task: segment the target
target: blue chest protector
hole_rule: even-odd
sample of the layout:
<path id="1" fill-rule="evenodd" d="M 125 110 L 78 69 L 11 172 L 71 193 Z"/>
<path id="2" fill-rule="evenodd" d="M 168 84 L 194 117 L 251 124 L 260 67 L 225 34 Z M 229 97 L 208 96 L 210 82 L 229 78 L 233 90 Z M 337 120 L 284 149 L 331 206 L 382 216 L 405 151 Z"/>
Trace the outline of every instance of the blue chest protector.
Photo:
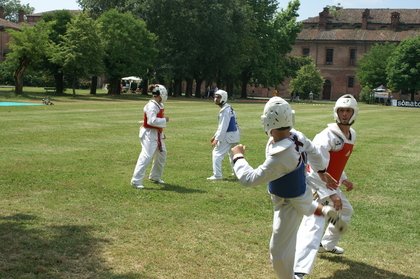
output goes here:
<path id="1" fill-rule="evenodd" d="M 270 193 L 283 198 L 294 198 L 300 196 L 304 194 L 306 190 L 306 182 L 305 153 L 301 153 L 300 163 L 296 169 L 289 173 L 273 181 L 269 182 L 268 187 L 269 193 Z M 294 139 L 296 146 L 296 150 L 299 151 L 299 146 L 303 145 L 298 141 L 295 135 Z"/>
<path id="2" fill-rule="evenodd" d="M 235 115 L 232 108 L 231 109 L 231 117 L 229 123 L 229 125 L 227 129 L 227 132 L 232 132 L 237 131 L 237 123 L 235 117 Z"/>
<path id="3" fill-rule="evenodd" d="M 299 167 L 294 170 L 286 175 L 279 178 L 273 181 L 269 182 L 268 187 L 270 193 L 280 197 L 287 198 L 292 198 L 300 196 L 304 194 L 306 189 L 306 184 L 305 165 L 302 161 Z"/>

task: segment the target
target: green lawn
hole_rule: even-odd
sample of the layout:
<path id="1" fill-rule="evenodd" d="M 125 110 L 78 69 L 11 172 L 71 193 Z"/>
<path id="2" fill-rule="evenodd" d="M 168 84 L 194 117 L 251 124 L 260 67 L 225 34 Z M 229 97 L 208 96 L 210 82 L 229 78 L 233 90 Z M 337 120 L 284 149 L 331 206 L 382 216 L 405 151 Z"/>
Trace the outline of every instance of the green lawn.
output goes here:
<path id="1" fill-rule="evenodd" d="M 274 278 L 268 255 L 268 244 L 271 232 L 272 208 L 265 184 L 251 189 L 241 186 L 230 174 L 227 157 L 225 162 L 226 181 L 209 183 L 205 178 L 211 175 L 211 147 L 209 141 L 216 128 L 218 108 L 211 101 L 170 97 L 164 110 L 171 120 L 166 130 L 168 159 L 163 179 L 169 184 L 162 186 L 146 182 L 144 191 L 130 188 L 130 178 L 140 150 L 138 130 L 144 104 L 148 99 L 137 95 L 109 96 L 101 93 L 93 97 L 79 90 L 76 96 L 51 96 L 54 106 L 0 107 L 0 278 L 206 278 L 210 279 L 243 278 Z M 360 115 L 354 127 L 358 133 L 356 146 L 346 172 L 356 187 L 348 196 L 354 207 L 355 213 L 350 229 L 341 242 L 346 251 L 343 256 L 322 255 L 318 258 L 312 278 L 339 278 L 398 279 L 419 278 L 420 270 L 418 261 L 420 255 L 419 234 L 420 185 L 418 168 L 420 164 L 420 110 L 360 104 Z M 264 103 L 233 102 L 242 132 L 242 143 L 247 146 L 247 158 L 255 167 L 263 161 L 266 138 L 259 119 Z M 296 111 L 296 127 L 311 138 L 331 121 L 333 103 L 311 104 L 291 104 Z M 0 91 L 0 101 L 39 101 L 46 95 L 40 90 L 23 88 L 30 91 L 22 97 Z"/>

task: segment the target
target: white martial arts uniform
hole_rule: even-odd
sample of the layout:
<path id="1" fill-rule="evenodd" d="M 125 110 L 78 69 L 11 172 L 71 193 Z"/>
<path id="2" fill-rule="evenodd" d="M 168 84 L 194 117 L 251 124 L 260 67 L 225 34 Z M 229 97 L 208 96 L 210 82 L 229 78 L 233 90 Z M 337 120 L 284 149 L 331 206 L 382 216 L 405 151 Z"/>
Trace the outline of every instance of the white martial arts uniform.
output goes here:
<path id="1" fill-rule="evenodd" d="M 274 213 L 273 216 L 273 229 L 270 244 L 270 256 L 274 270 L 278 278 L 283 279 L 294 279 L 294 273 L 293 269 L 297 235 L 297 231 L 303 215 L 309 215 L 314 213 L 318 205 L 313 202 L 312 194 L 306 184 L 305 155 L 312 160 L 313 166 L 316 170 L 323 170 L 326 166 L 321 156 L 313 144 L 301 133 L 292 129 L 292 133 L 290 137 L 273 143 L 271 137 L 268 141 L 266 148 L 266 161 L 256 169 L 252 168 L 245 159 L 236 159 L 236 154 L 234 167 L 235 173 L 242 185 L 251 186 L 267 183 L 273 204 Z"/>
<path id="2" fill-rule="evenodd" d="M 222 163 L 225 155 L 229 153 L 229 159 L 232 166 L 232 160 L 231 149 L 234 145 L 240 141 L 240 131 L 237 122 L 236 114 L 232 107 L 229 104 L 225 103 L 221 108 L 219 112 L 218 119 L 218 126 L 217 130 L 214 135 L 214 139 L 218 141 L 217 145 L 213 149 L 212 154 L 212 158 L 213 176 L 217 178 L 223 178 L 222 169 Z"/>
<path id="3" fill-rule="evenodd" d="M 152 167 L 150 173 L 149 178 L 155 181 L 159 181 L 162 177 L 167 153 L 165 144 L 163 130 L 166 126 L 166 119 L 164 116 L 164 105 L 154 100 L 150 100 L 144 107 L 144 120 L 139 132 L 139 137 L 142 148 L 137 161 L 131 181 L 132 185 L 142 185 L 147 166 L 153 161 Z"/>
<path id="4" fill-rule="evenodd" d="M 325 249 L 330 250 L 336 246 L 340 238 L 341 234 L 333 224 L 329 224 L 323 237 L 325 222 L 325 216 L 310 215 L 304 217 L 298 231 L 298 240 L 296 248 L 295 268 L 295 272 L 309 274 L 312 272 L 318 250 L 321 242 Z M 313 143 L 319 148 L 324 160 L 328 163 L 327 171 L 341 184 L 342 181 L 347 179 L 344 168 L 352 151 L 356 137 L 355 129 L 350 128 L 351 139 L 347 139 L 336 123 L 331 123 L 325 129 L 315 136 Z M 316 172 L 311 169 L 308 178 L 308 184 L 311 188 L 318 198 L 318 202 L 325 204 L 332 204 L 329 198 L 331 195 L 336 194 L 341 198 L 342 204 L 342 209 L 340 212 L 340 217 L 344 222 L 349 223 L 353 212 L 353 208 L 344 194 L 339 188 L 336 190 L 331 190 L 327 188 Z"/>

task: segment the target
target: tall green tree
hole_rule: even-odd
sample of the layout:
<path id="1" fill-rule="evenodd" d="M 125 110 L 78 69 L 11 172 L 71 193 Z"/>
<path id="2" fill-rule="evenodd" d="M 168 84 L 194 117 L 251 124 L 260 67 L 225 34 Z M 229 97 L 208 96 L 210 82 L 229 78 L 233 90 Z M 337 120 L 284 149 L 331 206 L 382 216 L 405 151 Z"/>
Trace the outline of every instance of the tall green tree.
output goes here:
<path id="1" fill-rule="evenodd" d="M 66 32 L 57 48 L 57 50 L 52 60 L 56 63 L 62 66 L 64 72 L 72 81 L 73 94 L 75 94 L 75 89 L 79 78 L 86 78 L 101 72 L 102 68 L 102 63 L 104 56 L 104 49 L 102 44 L 99 30 L 100 30 L 99 26 L 93 19 L 88 17 L 84 14 L 81 14 L 76 17 L 68 24 Z"/>
<path id="2" fill-rule="evenodd" d="M 363 87 L 367 87 L 373 89 L 381 85 L 387 85 L 387 77 L 386 68 L 388 59 L 395 49 L 397 45 L 390 43 L 386 43 L 384 44 L 376 44 L 359 60 L 356 73 L 357 78 L 362 86 Z"/>
<path id="3" fill-rule="evenodd" d="M 407 39 L 401 42 L 392 53 L 388 60 L 388 63 L 386 69 L 388 82 L 388 86 L 394 90 L 401 90 L 410 93 L 412 102 L 414 100 L 414 96 L 416 92 L 420 90 L 420 36 Z"/>
<path id="4" fill-rule="evenodd" d="M 144 0 L 77 0 L 77 2 L 82 9 L 90 15 L 95 18 L 99 17 L 103 13 L 112 9 L 114 9 L 122 13 L 127 12 L 131 12 L 137 16 L 141 17 L 141 13 L 145 8 Z"/>
<path id="5" fill-rule="evenodd" d="M 174 82 L 174 95 L 181 94 L 181 84 L 182 80 L 187 80 L 187 96 L 192 94 L 192 80 L 195 79 L 197 83 L 197 88 L 201 88 L 201 82 L 205 79 L 209 81 L 226 82 L 227 77 L 231 76 L 238 57 L 239 49 L 244 46 L 239 42 L 241 30 L 245 30 L 243 23 L 243 0 L 223 0 L 212 2 L 204 0 L 154 0 L 148 2 L 148 8 L 145 12 L 149 29 L 158 35 L 158 46 L 160 53 L 157 65 L 157 73 L 165 71 L 168 78 Z M 200 93 L 196 89 L 196 96 L 200 97 Z"/>
<path id="6" fill-rule="evenodd" d="M 73 17 L 73 14 L 66 10 L 57 11 L 46 13 L 42 16 L 42 20 L 51 24 L 51 31 L 48 38 L 52 41 L 52 46 L 61 44 L 63 41 L 63 37 L 67 31 L 67 27 Z M 50 51 L 46 53 L 43 60 L 38 64 L 38 68 L 40 72 L 45 72 L 45 74 L 53 76 L 56 90 L 56 93 L 61 94 L 63 93 L 65 88 L 64 80 L 64 76 L 63 63 L 53 62 L 57 60 L 51 58 L 55 55 L 57 56 L 54 52 L 57 48 L 52 47 Z"/>
<path id="7" fill-rule="evenodd" d="M 25 72 L 27 69 L 40 61 L 51 47 L 52 42 L 49 39 L 49 34 L 51 31 L 51 25 L 42 21 L 33 27 L 27 26 L 23 26 L 20 31 L 10 30 L 11 40 L 9 44 L 9 47 L 11 51 L 6 58 L 7 63 L 9 63 L 14 66 L 15 94 L 22 94 L 23 90 L 23 79 Z"/>
<path id="8" fill-rule="evenodd" d="M 319 99 L 320 94 L 323 86 L 324 80 L 321 75 L 315 64 L 312 61 L 312 63 L 305 65 L 298 70 L 296 77 L 291 80 L 290 85 L 292 91 L 294 95 L 299 94 L 300 98 L 304 99 L 308 99 L 310 91 L 311 93 L 312 91 L 314 99 Z"/>
<path id="9" fill-rule="evenodd" d="M 130 13 L 122 13 L 115 10 L 109 10 L 101 15 L 98 20 L 100 24 L 101 35 L 104 45 L 104 69 L 110 84 L 109 93 L 114 94 L 120 94 L 120 79 L 125 76 L 130 75 L 136 75 L 141 77 L 145 76 L 154 65 L 157 53 L 157 50 L 155 46 L 156 36 L 147 30 L 146 25 L 144 21 L 136 18 Z"/>
<path id="10" fill-rule="evenodd" d="M 0 7 L 3 7 L 4 11 L 4 18 L 9 21 L 16 22 L 18 22 L 19 18 L 19 13 L 22 12 L 25 14 L 32 14 L 34 10 L 35 9 L 28 4 L 21 4 L 20 0 L 0 0 Z"/>
<path id="11" fill-rule="evenodd" d="M 252 18 L 254 27 L 251 31 L 250 37 L 253 41 L 249 46 L 247 57 L 241 71 L 241 85 L 242 83 L 241 97 L 247 98 L 246 86 L 252 79 L 254 83 L 264 84 L 266 86 L 278 84 L 286 78 L 288 71 L 284 68 L 287 64 L 287 55 L 291 50 L 297 36 L 301 29 L 301 24 L 297 22 L 298 10 L 301 3 L 297 0 L 290 1 L 286 9 L 279 12 L 277 6 L 277 1 L 263 0 L 250 0 L 250 5 L 254 15 Z"/>

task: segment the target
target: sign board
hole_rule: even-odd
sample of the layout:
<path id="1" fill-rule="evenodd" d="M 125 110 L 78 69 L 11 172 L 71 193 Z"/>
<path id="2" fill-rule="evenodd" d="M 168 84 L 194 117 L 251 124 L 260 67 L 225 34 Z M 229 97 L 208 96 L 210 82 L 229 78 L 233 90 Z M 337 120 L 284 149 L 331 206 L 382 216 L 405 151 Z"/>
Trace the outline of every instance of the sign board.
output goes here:
<path id="1" fill-rule="evenodd" d="M 393 106 L 402 107 L 411 107 L 420 108 L 420 101 L 415 101 L 401 100 L 397 100 L 393 99 L 391 102 L 392 107 Z"/>

